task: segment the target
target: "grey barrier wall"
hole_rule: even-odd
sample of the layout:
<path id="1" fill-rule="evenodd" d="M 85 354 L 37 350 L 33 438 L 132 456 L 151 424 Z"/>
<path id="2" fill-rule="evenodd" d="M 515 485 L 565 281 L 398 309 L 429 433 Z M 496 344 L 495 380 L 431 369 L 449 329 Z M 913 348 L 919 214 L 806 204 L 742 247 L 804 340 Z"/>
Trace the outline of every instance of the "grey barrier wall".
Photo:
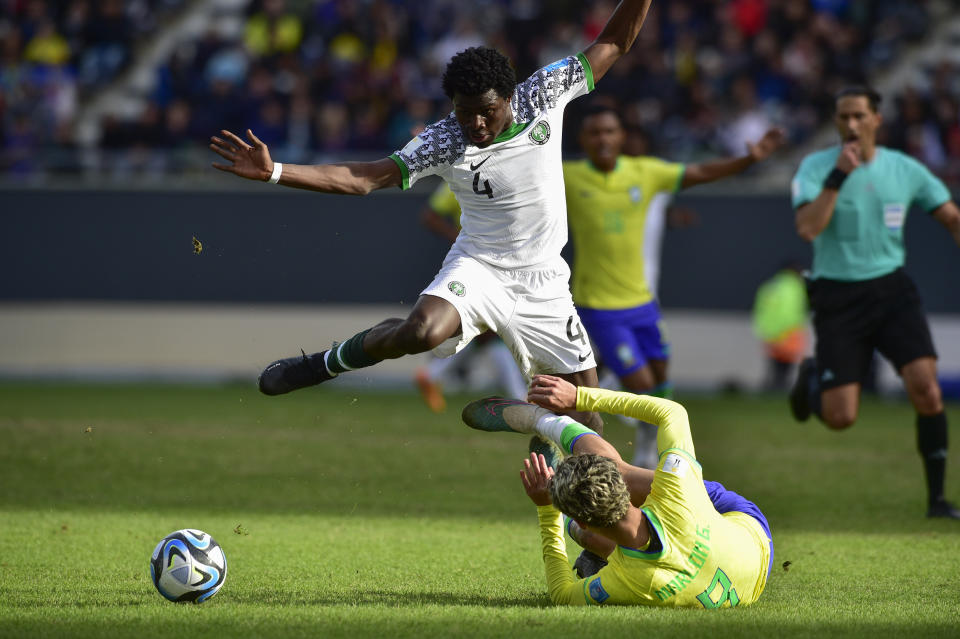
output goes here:
<path id="1" fill-rule="evenodd" d="M 427 193 L 379 193 L 366 197 L 331 196 L 266 187 L 233 192 L 8 190 L 0 192 L 3 231 L 0 235 L 0 301 L 76 300 L 189 301 L 240 303 L 410 303 L 434 276 L 448 247 L 418 224 Z M 697 213 L 700 221 L 692 227 L 666 232 L 660 283 L 661 302 L 666 308 L 740 310 L 749 309 L 757 286 L 789 258 L 809 266 L 811 249 L 795 235 L 788 196 L 719 196 L 694 192 L 680 197 L 676 203 Z M 907 270 L 914 276 L 929 311 L 960 314 L 960 251 L 940 224 L 914 209 L 907 224 Z M 203 251 L 195 254 L 192 239 L 200 240 Z"/>

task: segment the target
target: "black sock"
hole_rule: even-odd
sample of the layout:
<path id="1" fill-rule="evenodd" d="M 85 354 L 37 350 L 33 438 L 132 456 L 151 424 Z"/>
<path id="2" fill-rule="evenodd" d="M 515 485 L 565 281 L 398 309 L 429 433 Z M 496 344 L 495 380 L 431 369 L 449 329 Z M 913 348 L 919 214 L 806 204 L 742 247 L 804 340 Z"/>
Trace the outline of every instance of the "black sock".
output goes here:
<path id="1" fill-rule="evenodd" d="M 944 498 L 945 469 L 948 443 L 947 438 L 947 421 L 945 411 L 932 416 L 918 415 L 916 420 L 918 449 L 922 458 L 927 482 L 929 503 L 932 504 Z"/>

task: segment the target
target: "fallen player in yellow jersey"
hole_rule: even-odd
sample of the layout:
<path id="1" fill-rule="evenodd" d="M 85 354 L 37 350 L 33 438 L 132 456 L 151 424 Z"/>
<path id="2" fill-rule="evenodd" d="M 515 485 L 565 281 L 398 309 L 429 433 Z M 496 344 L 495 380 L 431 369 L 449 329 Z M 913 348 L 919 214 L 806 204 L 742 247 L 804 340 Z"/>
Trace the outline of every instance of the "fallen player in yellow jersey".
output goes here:
<path id="1" fill-rule="evenodd" d="M 763 591 L 772 561 L 772 542 L 766 519 L 755 504 L 714 482 L 704 482 L 692 440 L 685 408 L 667 399 L 572 385 L 554 376 L 535 376 L 528 397 L 538 405 L 492 397 L 472 403 L 463 410 L 464 421 L 472 428 L 537 434 L 570 454 L 552 470 L 543 455 L 531 454 L 521 475 L 528 496 L 537 505 L 548 589 L 553 603 L 573 605 L 602 604 L 685 606 L 713 609 L 754 603 Z M 574 409 L 606 412 L 635 417 L 658 426 L 659 463 L 655 472 L 627 464 L 609 443 L 569 417 L 552 413 Z M 572 574 L 566 553 L 561 512 L 572 518 L 571 535 L 610 562 L 596 574 L 579 580 Z"/>

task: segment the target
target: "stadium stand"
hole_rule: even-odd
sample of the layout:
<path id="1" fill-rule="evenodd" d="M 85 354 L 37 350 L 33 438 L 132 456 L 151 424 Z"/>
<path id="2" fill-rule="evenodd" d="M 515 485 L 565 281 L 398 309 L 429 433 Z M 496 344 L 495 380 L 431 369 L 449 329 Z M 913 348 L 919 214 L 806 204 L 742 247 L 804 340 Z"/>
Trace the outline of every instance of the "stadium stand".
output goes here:
<path id="1" fill-rule="evenodd" d="M 253 128 L 283 162 L 306 162 L 381 155 L 402 146 L 421 125 L 443 116 L 449 107 L 438 83 L 442 69 L 453 52 L 485 42 L 509 53 L 521 76 L 592 41 L 612 8 L 611 1 L 580 3 L 539 0 L 486 0 L 482 2 L 370 0 L 112 0 L 92 1 L 0 0 L 0 172 L 9 179 L 38 178 L 62 173 L 117 177 L 201 174 L 207 170 L 206 138 L 221 128 Z M 929 34 L 958 14 L 955 0 L 678 0 L 655 4 L 631 54 L 599 85 L 596 98 L 614 102 L 644 145 L 640 150 L 686 161 L 737 150 L 771 123 L 783 125 L 796 145 L 811 141 L 831 111 L 833 92 L 844 83 L 882 80 L 910 51 L 931 46 Z M 919 57 L 912 76 L 887 99 L 888 144 L 912 152 L 954 184 L 960 184 L 960 84 L 955 80 L 960 31 L 948 31 L 935 59 Z"/>

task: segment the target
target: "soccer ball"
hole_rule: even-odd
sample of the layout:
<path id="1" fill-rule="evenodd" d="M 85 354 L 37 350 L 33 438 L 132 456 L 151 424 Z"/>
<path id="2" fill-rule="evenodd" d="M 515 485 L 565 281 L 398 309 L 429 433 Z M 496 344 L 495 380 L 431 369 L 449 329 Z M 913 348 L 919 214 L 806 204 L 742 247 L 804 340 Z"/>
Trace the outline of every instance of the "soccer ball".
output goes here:
<path id="1" fill-rule="evenodd" d="M 216 594 L 223 585 L 227 570 L 226 560 L 222 548 L 212 537 L 205 532 L 193 529 L 182 529 L 169 534 L 161 540 L 154 550 L 150 562 L 151 578 L 159 593 L 170 601 L 201 603 Z"/>

